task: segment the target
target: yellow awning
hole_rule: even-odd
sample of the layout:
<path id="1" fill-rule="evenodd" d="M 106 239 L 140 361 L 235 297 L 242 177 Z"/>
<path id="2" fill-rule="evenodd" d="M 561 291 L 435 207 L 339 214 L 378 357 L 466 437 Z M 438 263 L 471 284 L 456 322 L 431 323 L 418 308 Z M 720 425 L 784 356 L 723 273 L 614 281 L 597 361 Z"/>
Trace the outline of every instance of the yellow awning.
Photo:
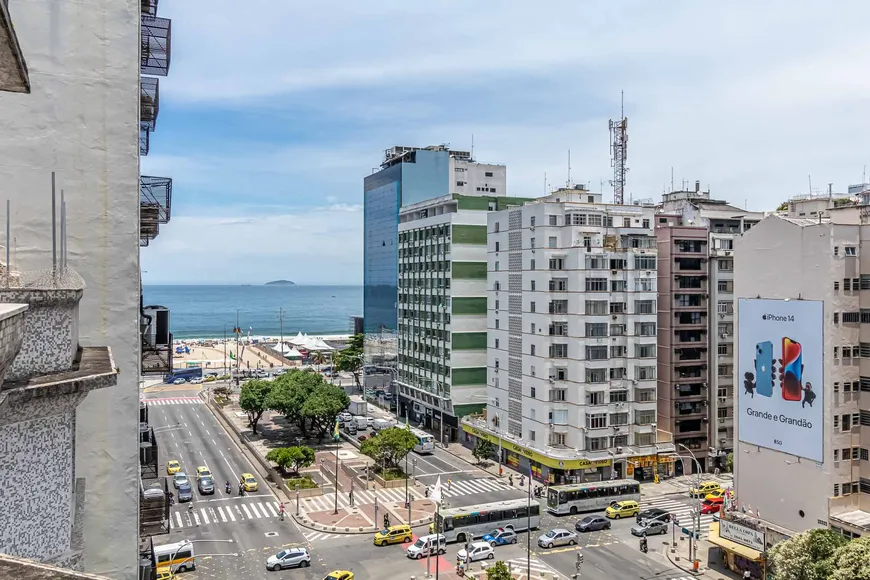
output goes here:
<path id="1" fill-rule="evenodd" d="M 762 561 L 762 553 L 753 549 L 734 542 L 730 540 L 721 538 L 719 534 L 719 530 L 720 526 L 719 522 L 714 522 L 710 524 L 709 533 L 707 540 L 711 543 L 720 547 L 728 551 L 733 552 L 751 561 L 758 562 Z"/>

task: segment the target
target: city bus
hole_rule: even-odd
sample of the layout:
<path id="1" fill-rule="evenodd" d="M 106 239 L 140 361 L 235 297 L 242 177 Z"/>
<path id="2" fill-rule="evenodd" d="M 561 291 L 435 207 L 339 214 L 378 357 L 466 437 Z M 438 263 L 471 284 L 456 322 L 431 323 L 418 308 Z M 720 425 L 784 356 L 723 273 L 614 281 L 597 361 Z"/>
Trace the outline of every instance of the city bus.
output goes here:
<path id="1" fill-rule="evenodd" d="M 191 367 L 193 368 L 176 369 L 164 376 L 163 381 L 165 383 L 171 383 L 180 378 L 189 381 L 195 378 L 202 378 L 203 374 L 202 367 Z"/>
<path id="2" fill-rule="evenodd" d="M 547 511 L 557 515 L 574 514 L 585 511 L 594 511 L 607 508 L 612 502 L 627 500 L 640 501 L 640 483 L 634 480 L 614 480 L 591 483 L 562 485 L 554 485 L 549 487 L 547 495 Z"/>
<path id="3" fill-rule="evenodd" d="M 430 526 L 430 534 L 434 532 L 436 524 L 448 542 L 467 542 L 485 535 L 497 528 L 509 528 L 516 532 L 538 528 L 540 524 L 540 504 L 536 501 L 529 503 L 528 499 L 517 499 L 441 510 L 436 516 L 435 520 Z"/>
<path id="4" fill-rule="evenodd" d="M 414 451 L 420 454 L 426 454 L 431 453 L 434 449 L 434 436 L 419 429 L 413 427 L 409 429 L 413 435 L 417 436 L 418 442 L 414 447 Z"/>
<path id="5" fill-rule="evenodd" d="M 182 572 L 195 569 L 195 560 L 193 544 L 190 542 L 180 542 L 158 546 L 154 546 L 154 555 L 157 562 L 158 569 L 163 568 L 168 568 L 171 573 Z"/>

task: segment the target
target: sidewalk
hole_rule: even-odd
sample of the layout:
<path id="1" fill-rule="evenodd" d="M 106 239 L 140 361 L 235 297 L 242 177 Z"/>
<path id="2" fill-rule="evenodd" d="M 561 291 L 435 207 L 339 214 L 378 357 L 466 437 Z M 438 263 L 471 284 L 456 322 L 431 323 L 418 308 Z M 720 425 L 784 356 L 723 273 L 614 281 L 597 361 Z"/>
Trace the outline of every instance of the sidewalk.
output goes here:
<path id="1" fill-rule="evenodd" d="M 685 539 L 677 542 L 676 552 L 671 553 L 670 542 L 663 542 L 662 550 L 665 558 L 670 564 L 694 576 L 719 580 L 741 580 L 742 576 L 725 568 L 719 559 L 714 560 L 711 565 L 710 558 L 719 558 L 718 548 L 704 540 L 699 541 L 697 555 L 699 562 L 699 572 L 692 571 L 692 564 L 689 551 L 689 541 Z M 654 549 L 651 544 L 650 551 Z"/>

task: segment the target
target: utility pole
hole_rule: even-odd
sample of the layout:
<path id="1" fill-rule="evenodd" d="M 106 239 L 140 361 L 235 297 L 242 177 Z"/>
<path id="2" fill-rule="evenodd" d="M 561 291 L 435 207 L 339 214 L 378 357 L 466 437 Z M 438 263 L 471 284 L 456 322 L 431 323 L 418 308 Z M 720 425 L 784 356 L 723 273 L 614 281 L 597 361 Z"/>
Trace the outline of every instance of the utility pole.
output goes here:
<path id="1" fill-rule="evenodd" d="M 223 365 L 222 369 L 224 373 L 228 370 L 227 361 L 227 324 L 224 324 L 223 349 Z"/>
<path id="2" fill-rule="evenodd" d="M 279 326 L 280 330 L 279 347 L 279 354 L 282 368 L 284 366 L 283 362 L 284 360 L 283 330 L 284 312 L 283 308 L 279 307 Z"/>
<path id="3" fill-rule="evenodd" d="M 237 309 L 236 325 L 234 329 L 234 333 L 236 334 L 236 372 L 237 370 L 236 379 L 236 384 L 239 385 L 240 383 L 240 342 L 241 330 L 239 316 L 240 318 L 240 309 Z"/>

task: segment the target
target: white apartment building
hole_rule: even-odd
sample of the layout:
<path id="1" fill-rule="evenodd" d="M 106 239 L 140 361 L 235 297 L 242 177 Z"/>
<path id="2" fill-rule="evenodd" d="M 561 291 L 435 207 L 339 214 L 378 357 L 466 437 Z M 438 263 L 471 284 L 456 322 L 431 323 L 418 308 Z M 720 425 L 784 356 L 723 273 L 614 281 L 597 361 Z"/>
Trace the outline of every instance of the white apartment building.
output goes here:
<path id="1" fill-rule="evenodd" d="M 488 214 L 487 410 L 486 421 L 464 421 L 463 428 L 470 438 L 481 437 L 502 442 L 504 463 L 531 470 L 536 477 L 555 482 L 594 481 L 609 478 L 613 470 L 620 476 L 633 476 L 634 467 L 656 470 L 658 452 L 672 451 L 670 444 L 656 448 L 656 249 L 653 207 L 602 204 L 601 195 L 579 188 L 560 190 L 531 204 Z"/>
<path id="2" fill-rule="evenodd" d="M 830 527 L 851 536 L 870 533 L 870 469 L 867 464 L 870 445 L 870 403 L 862 393 L 870 391 L 870 255 L 862 253 L 870 236 L 867 207 L 823 208 L 828 216 L 796 217 L 798 213 L 807 213 L 809 206 L 791 202 L 788 215 L 769 216 L 735 241 L 735 297 L 739 298 L 761 298 L 796 301 L 819 301 L 824 305 L 817 338 L 823 352 L 803 347 L 803 365 L 808 369 L 822 363 L 815 405 L 821 409 L 806 445 L 787 453 L 775 447 L 789 443 L 790 433 L 768 445 L 756 440 L 755 418 L 738 414 L 735 429 L 736 490 L 738 502 L 759 511 L 761 519 L 794 534 L 816 527 Z M 754 322 L 738 310 L 738 352 L 748 352 L 744 360 L 738 360 L 739 374 L 757 369 L 753 356 L 756 338 L 741 334 Z M 808 412 L 798 397 L 781 403 L 775 386 L 772 399 L 783 406 L 788 417 Z M 752 397 L 744 386 L 735 395 L 735 408 L 741 400 L 757 407 L 761 397 Z M 779 482 L 799 482 L 792 493 L 785 493 Z M 777 342 L 773 339 L 774 361 L 778 360 Z M 811 448 L 815 448 L 820 457 L 814 460 Z M 750 343 L 741 347 L 740 339 Z"/>

